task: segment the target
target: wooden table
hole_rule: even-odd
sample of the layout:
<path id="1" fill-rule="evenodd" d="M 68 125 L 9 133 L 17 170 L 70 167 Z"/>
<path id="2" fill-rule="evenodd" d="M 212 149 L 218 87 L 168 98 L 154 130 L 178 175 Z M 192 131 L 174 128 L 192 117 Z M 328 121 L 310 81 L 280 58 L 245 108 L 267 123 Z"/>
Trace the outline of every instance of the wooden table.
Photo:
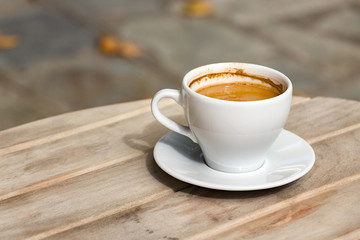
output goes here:
<path id="1" fill-rule="evenodd" d="M 293 104 L 286 128 L 307 140 L 316 152 L 316 163 L 312 170 L 301 179 L 285 186 L 261 191 L 239 192 L 216 191 L 195 186 L 182 182 L 168 175 L 157 166 L 152 155 L 154 145 L 168 130 L 154 120 L 150 110 L 150 100 L 145 100 L 90 109 L 66 114 L 31 123 L 0 132 L 0 239 L 176 239 L 360 239 L 360 102 L 331 98 L 311 98 L 294 97 Z M 170 101 L 161 103 L 163 111 L 174 119 L 183 121 L 181 110 L 177 105 Z"/>

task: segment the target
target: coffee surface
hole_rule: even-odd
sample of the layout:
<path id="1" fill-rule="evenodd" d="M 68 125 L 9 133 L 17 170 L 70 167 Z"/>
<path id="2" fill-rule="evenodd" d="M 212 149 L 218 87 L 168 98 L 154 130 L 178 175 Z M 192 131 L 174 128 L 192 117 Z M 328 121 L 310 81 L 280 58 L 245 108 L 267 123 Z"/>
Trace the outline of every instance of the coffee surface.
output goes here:
<path id="1" fill-rule="evenodd" d="M 196 90 L 197 93 L 213 98 L 224 100 L 235 101 L 251 101 L 262 100 L 278 96 L 282 93 L 279 89 L 275 87 L 262 84 L 246 82 L 225 82 L 221 83 L 218 83 L 206 85 Z"/>

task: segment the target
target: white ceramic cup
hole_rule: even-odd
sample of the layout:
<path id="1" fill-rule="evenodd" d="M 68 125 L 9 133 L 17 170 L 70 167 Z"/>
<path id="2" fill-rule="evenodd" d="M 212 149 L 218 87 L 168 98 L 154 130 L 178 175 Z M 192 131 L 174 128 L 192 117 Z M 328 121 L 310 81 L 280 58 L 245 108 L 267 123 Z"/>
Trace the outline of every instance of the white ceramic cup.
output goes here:
<path id="1" fill-rule="evenodd" d="M 203 66 L 192 70 L 185 75 L 182 84 L 182 90 L 164 89 L 159 91 L 153 98 L 151 107 L 154 117 L 162 124 L 171 130 L 184 135 L 200 145 L 204 155 L 205 162 L 212 168 L 219 171 L 236 173 L 253 171 L 263 166 L 268 151 L 282 130 L 287 118 L 290 108 L 292 97 L 292 84 L 288 77 L 276 70 L 263 66 L 245 63 L 218 63 Z M 208 97 L 195 92 L 197 87 L 218 82 L 241 81 L 254 82 L 265 84 L 260 78 L 270 79 L 273 83 L 282 85 L 283 93 L 275 97 L 263 100 L 241 102 L 222 100 Z M 158 104 L 162 98 L 172 98 L 183 107 L 188 126 L 181 125 L 169 119 L 159 111 Z M 244 74 L 234 74 L 233 78 L 221 77 L 203 80 L 198 84 L 190 84 L 197 78 L 214 73 L 226 73 L 224 72 Z"/>

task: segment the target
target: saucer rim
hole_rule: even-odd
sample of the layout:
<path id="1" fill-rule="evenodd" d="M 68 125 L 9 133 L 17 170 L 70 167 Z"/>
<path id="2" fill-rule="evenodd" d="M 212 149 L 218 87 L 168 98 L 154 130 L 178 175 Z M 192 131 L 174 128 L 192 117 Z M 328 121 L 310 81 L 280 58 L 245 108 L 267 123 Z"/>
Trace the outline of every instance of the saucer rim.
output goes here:
<path id="1" fill-rule="evenodd" d="M 299 172 L 286 178 L 276 181 L 259 185 L 249 185 L 237 186 L 220 184 L 216 183 L 207 183 L 203 181 L 198 180 L 179 173 L 175 171 L 168 167 L 164 162 L 159 160 L 160 157 L 158 157 L 159 153 L 157 149 L 161 141 L 167 136 L 173 133 L 177 133 L 173 131 L 170 131 L 162 136 L 157 142 L 154 148 L 153 153 L 154 159 L 158 166 L 165 172 L 171 176 L 177 179 L 190 184 L 210 189 L 218 190 L 233 191 L 250 191 L 261 190 L 279 187 L 288 184 L 297 180 L 301 178 L 311 170 L 315 163 L 316 158 L 314 150 L 308 142 L 294 133 L 290 131 L 283 129 L 282 132 L 297 138 L 303 142 L 305 146 L 309 151 L 309 164 L 303 169 Z M 208 170 L 212 171 L 217 175 L 224 175 L 231 176 L 240 175 L 255 174 L 262 169 L 266 168 L 267 162 L 264 163 L 262 167 L 254 171 L 245 173 L 233 173 L 223 172 L 210 168 L 204 161 L 203 163 L 208 169 Z"/>

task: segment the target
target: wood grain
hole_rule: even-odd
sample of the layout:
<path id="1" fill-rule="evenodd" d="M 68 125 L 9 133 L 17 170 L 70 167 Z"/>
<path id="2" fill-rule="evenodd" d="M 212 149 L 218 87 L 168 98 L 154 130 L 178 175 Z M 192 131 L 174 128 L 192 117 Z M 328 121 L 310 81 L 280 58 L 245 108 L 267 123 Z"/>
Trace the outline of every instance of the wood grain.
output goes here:
<path id="1" fill-rule="evenodd" d="M 21 143 L 28 142 L 32 140 L 37 139 L 70 130 L 91 123 L 114 117 L 118 115 L 124 114 L 132 110 L 149 106 L 149 99 L 145 100 L 137 101 L 127 103 L 123 103 L 83 110 L 75 112 L 67 113 L 49 118 L 44 119 L 26 124 L 13 128 L 5 130 L 0 132 L 0 150 L 7 147 Z"/>
<path id="2" fill-rule="evenodd" d="M 0 143 L 0 200 L 0 239 L 42 239 L 47 238 L 60 239 L 117 239 L 120 235 L 124 239 L 171 239 L 175 238 L 206 239 L 220 235 L 231 238 L 240 234 L 235 232 L 239 227 L 246 230 L 250 222 L 273 221 L 272 215 L 287 219 L 287 209 L 301 209 L 311 203 L 311 199 L 320 199 L 330 193 L 329 201 L 320 205 L 329 210 L 340 198 L 341 193 L 346 196 L 343 201 L 353 203 L 358 195 L 350 194 L 358 188 L 353 186 L 360 177 L 359 147 L 360 139 L 360 102 L 328 98 L 317 98 L 313 99 L 294 97 L 293 106 L 286 127 L 312 143 L 317 157 L 315 166 L 305 177 L 287 186 L 263 191 L 245 192 L 233 192 L 215 191 L 186 184 L 171 177 L 158 168 L 152 157 L 152 149 L 158 139 L 168 130 L 154 120 L 149 107 L 150 100 L 104 107 L 101 111 L 89 109 L 82 113 L 68 114 L 26 125 L 0 133 L 0 136 L 15 136 L 9 143 Z M 276 235 L 279 230 L 298 228 L 296 224 L 303 219 L 310 216 L 306 210 L 300 217 L 283 225 L 279 228 L 266 229 L 258 228 L 259 233 L 252 236 L 261 238 L 266 232 Z M 184 121 L 181 110 L 176 104 L 165 100 L 162 108 L 165 113 L 180 122 Z M 358 234 L 350 224 L 348 228 L 338 227 L 344 232 L 333 237 L 344 237 Z M 83 120 L 79 120 L 72 125 L 70 118 L 83 115 Z M 46 128 L 50 127 L 36 135 L 36 129 Z M 344 188 L 350 192 L 340 192 Z M 319 207 L 320 213 L 326 211 Z M 102 111 L 107 112 L 100 117 Z"/>
<path id="3" fill-rule="evenodd" d="M 148 144 L 149 148 L 153 146 L 158 138 L 168 130 L 155 122 L 152 116 L 147 112 L 133 120 L 131 117 L 126 118 L 121 115 L 114 116 L 116 120 L 113 124 L 113 119 L 107 119 L 94 123 L 89 127 L 88 125 L 60 133 L 55 134 L 49 137 L 41 138 L 32 141 L 21 145 L 22 152 L 18 149 L 14 153 L 6 155 L 1 158 L 0 166 L 9 168 L 6 174 L 0 176 L 5 181 L 1 181 L 0 186 L 3 194 L 7 194 L 5 197 L 0 195 L 0 199 L 12 196 L 16 193 L 28 190 L 20 188 L 34 189 L 34 184 L 40 186 L 42 181 L 51 182 L 51 178 L 58 178 L 59 175 L 65 176 L 67 171 L 72 171 L 86 167 L 95 164 L 102 164 L 103 161 L 112 161 L 112 159 L 105 158 L 97 156 L 103 151 L 110 155 L 113 150 L 118 151 L 114 153 L 118 159 L 127 154 L 133 154 L 133 150 L 124 144 L 122 138 L 131 132 L 139 139 L 144 139 L 143 133 L 148 134 L 143 128 L 154 123 L 154 129 L 153 141 Z M 166 108 L 165 112 L 174 114 L 177 108 L 173 106 Z M 27 155 L 27 159 L 31 159 L 36 155 L 35 161 L 31 160 L 31 164 L 24 160 L 24 153 Z M 134 126 L 141 126 L 141 129 L 133 130 Z M 46 152 L 47 156 L 42 156 L 41 152 Z M 116 144 L 119 143 L 118 148 L 110 144 Z M 136 117 L 138 112 L 131 111 Z M 14 184 L 8 184 L 9 181 L 14 182 Z M 71 154 L 74 150 L 77 155 Z M 112 128 L 111 132 L 106 128 Z M 119 133 L 113 137 L 114 133 Z M 10 151 L 14 151 L 12 146 Z M 85 157 L 90 154 L 90 158 Z M 16 183 L 12 180 L 16 178 Z M 59 172 L 58 166 L 61 168 Z M 129 117 L 129 114 L 124 115 Z M 78 159 L 75 162 L 74 158 Z M 6 151 L 6 148 L 2 150 Z"/>
<path id="4" fill-rule="evenodd" d="M 311 100 L 311 99 L 310 97 L 294 96 L 292 98 L 292 106 L 297 105 L 295 104 L 299 104 L 306 101 Z"/>
<path id="5" fill-rule="evenodd" d="M 338 132 L 342 129 L 352 127 L 354 124 L 357 129 L 360 122 L 360 115 L 359 102 L 341 99 L 331 98 L 325 98 L 319 97 L 293 106 L 290 113 L 289 118 L 285 126 L 285 128 L 304 138 L 309 141 L 316 138 L 322 137 L 323 135 L 330 134 L 334 132 Z"/>
<path id="6" fill-rule="evenodd" d="M 44 182 L 51 183 L 55 183 L 62 179 L 67 175 L 71 178 L 77 170 L 81 174 L 88 172 L 85 168 L 94 169 L 93 165 L 107 166 L 109 161 L 117 163 L 117 159 L 126 160 L 127 156 L 139 155 L 153 147 L 157 139 L 168 131 L 154 120 L 153 116 L 147 112 L 147 114 L 141 114 L 136 117 L 128 118 L 90 130 L 73 134 L 67 137 L 45 143 L 19 151 L 14 152 L 0 157 L 0 168 L 2 172 L 0 176 L 0 199 L 5 199 L 38 186 L 44 186 Z M 177 107 L 173 106 L 166 108 L 165 112 L 170 115 L 177 114 Z M 154 131 L 153 135 L 150 131 Z"/>
<path id="7" fill-rule="evenodd" d="M 254 221 L 269 217 L 280 211 L 287 212 L 283 209 L 291 208 L 296 205 L 321 196 L 331 191 L 335 192 L 349 184 L 360 181 L 360 163 L 357 157 L 360 153 L 358 146 L 360 138 L 360 129 L 355 133 L 348 133 L 338 137 L 330 139 L 314 145 L 317 156 L 316 166 L 303 178 L 293 183 L 283 187 L 263 191 L 245 192 L 232 192 L 216 191 L 195 187 L 189 188 L 147 204 L 143 205 L 136 210 L 136 224 L 132 219 L 134 209 L 129 210 L 76 229 L 55 236 L 51 239 L 75 239 L 81 236 L 88 238 L 93 237 L 97 239 L 110 239 L 117 235 L 132 234 L 133 239 L 162 239 L 166 237 L 170 238 L 207 239 L 213 237 L 217 239 L 218 234 L 225 233 Z M 346 162 L 342 163 L 340 159 L 346 159 Z M 343 148 L 342 143 L 346 144 L 347 148 Z M 359 193 L 354 195 L 359 199 Z M 340 231 L 345 229 L 339 226 Z M 302 217 L 308 216 L 305 213 Z M 91 235 L 86 234 L 91 231 Z"/>
<path id="8" fill-rule="evenodd" d="M 151 153 L 147 153 L 141 157 L 131 159 L 122 163 L 91 173 L 72 178 L 63 182 L 16 197 L 1 201 L 0 210 L 0 239 L 20 239 L 30 237 L 34 239 L 40 239 L 46 236 L 97 220 L 98 218 L 102 218 L 138 206 L 162 196 L 171 194 L 175 191 L 183 188 L 189 185 L 172 178 L 170 178 L 153 163 Z M 27 219 L 32 221 L 24 221 Z"/>
<path id="9" fill-rule="evenodd" d="M 26 124 L 0 132 L 0 156 L 13 152 L 21 150 L 53 141 L 103 126 L 109 124 L 117 122 L 127 118 L 135 117 L 140 114 L 150 112 L 150 99 L 118 104 L 89 109 L 64 114 Z M 181 110 L 172 100 L 162 100 L 160 107 L 163 109 L 171 105 L 172 108 L 176 108 L 179 113 Z M 309 100 L 310 98 L 294 96 L 292 102 L 293 105 Z"/>
<path id="10" fill-rule="evenodd" d="M 356 230 L 346 233 L 340 236 L 335 238 L 334 240 L 347 240 L 360 239 L 360 227 L 358 226 Z"/>
<path id="11" fill-rule="evenodd" d="M 133 108 L 138 105 L 140 108 L 130 110 L 127 104 L 122 112 L 123 104 L 94 109 L 94 117 L 104 112 L 119 113 L 108 118 L 95 119 L 92 123 L 88 121 L 86 125 L 81 125 L 79 120 L 77 127 L 67 125 L 63 118 L 73 118 L 68 114 L 59 116 L 61 122 L 53 118 L 48 121 L 43 120 L 36 124 L 35 129 L 46 126 L 50 121 L 62 123 L 58 128 L 51 128 L 46 136 L 37 138 L 0 149 L 0 168 L 5 169 L 0 176 L 0 200 L 4 199 L 61 181 L 105 166 L 112 162 L 116 163 L 120 159 L 126 159 L 127 156 L 141 155 L 143 150 L 146 151 L 153 147 L 157 140 L 168 130 L 154 120 L 150 112 L 149 99 L 128 104 Z M 171 116 L 178 121 L 184 123 L 184 118 L 181 113 L 180 107 L 171 101 L 163 101 L 161 106 L 165 114 Z M 84 116 L 88 118 L 92 114 L 81 112 L 74 112 L 75 117 Z M 294 101 L 299 103 L 305 99 L 295 96 Z M 19 138 L 20 140 L 31 139 L 23 134 Z M 32 129 L 33 125 L 29 124 L 28 128 Z M 147 106 L 143 107 L 146 102 Z"/>
<path id="12" fill-rule="evenodd" d="M 207 239 L 224 239 L 222 240 L 241 239 L 268 240 L 269 239 L 295 239 L 293 240 L 308 239 L 318 240 L 327 239 L 333 239 L 341 235 L 345 232 L 352 232 L 352 237 L 356 236 L 353 231 L 358 229 L 360 225 L 360 208 L 354 207 L 360 202 L 360 179 L 345 186 L 341 186 L 333 190 L 320 193 L 300 202 L 292 202 L 287 206 L 278 211 L 272 213 L 227 231 Z"/>

